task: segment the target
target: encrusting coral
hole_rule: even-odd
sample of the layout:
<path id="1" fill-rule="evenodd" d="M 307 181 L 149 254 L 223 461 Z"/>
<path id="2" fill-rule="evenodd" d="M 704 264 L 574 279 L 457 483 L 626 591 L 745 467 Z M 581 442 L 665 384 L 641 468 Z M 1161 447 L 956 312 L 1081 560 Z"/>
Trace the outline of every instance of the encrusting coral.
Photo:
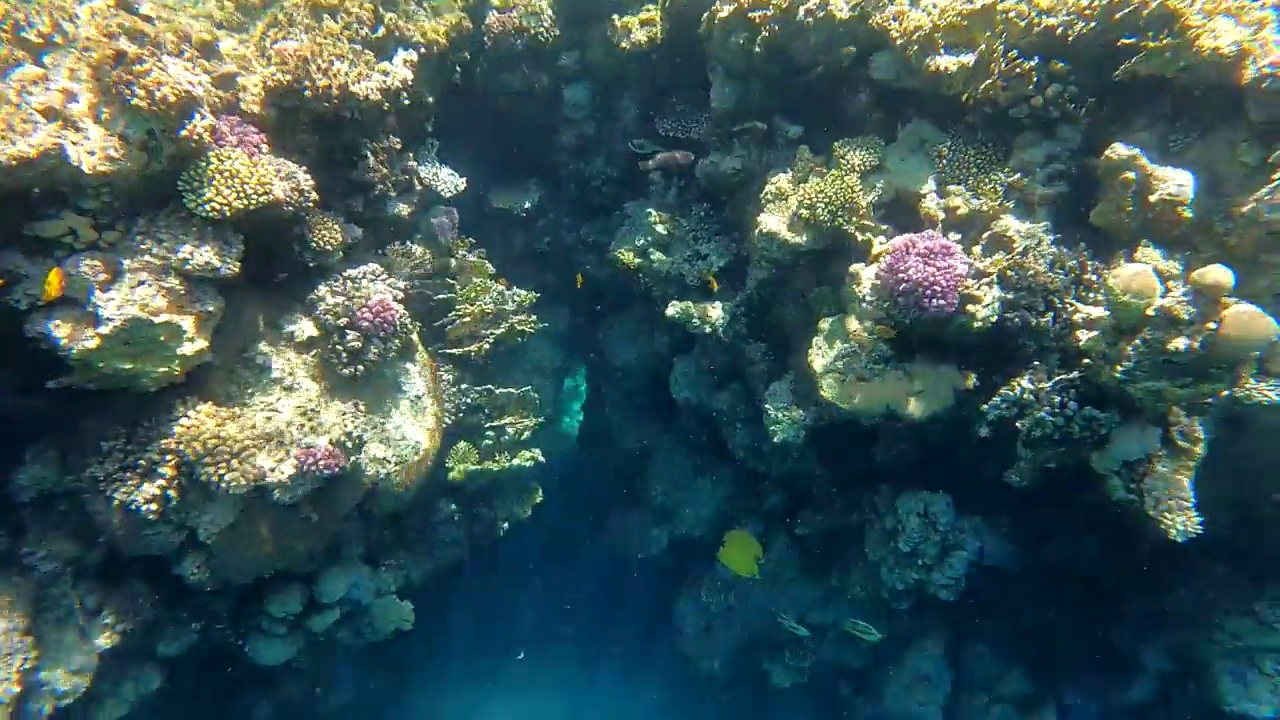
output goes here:
<path id="1" fill-rule="evenodd" d="M 73 183 L 85 177 L 130 183 L 151 170 L 177 144 L 175 134 L 198 111 L 211 110 L 265 119 L 277 103 L 305 109 L 380 109 L 407 95 L 422 65 L 445 52 L 471 29 L 467 15 L 459 9 L 407 2 L 385 3 L 337 2 L 224 3 L 196 8 L 186 3 L 156 2 L 143 5 L 67 0 L 1 3 L 0 104 L 0 165 L 9 169 L 2 183 Z"/>

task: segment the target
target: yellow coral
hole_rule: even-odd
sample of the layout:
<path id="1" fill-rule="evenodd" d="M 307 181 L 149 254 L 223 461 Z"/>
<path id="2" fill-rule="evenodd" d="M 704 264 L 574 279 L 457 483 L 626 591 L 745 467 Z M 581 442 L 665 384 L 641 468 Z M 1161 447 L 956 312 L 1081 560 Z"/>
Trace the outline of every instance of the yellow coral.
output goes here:
<path id="1" fill-rule="evenodd" d="M 1170 413 L 1170 427 L 1167 434 L 1166 447 L 1155 459 L 1149 472 L 1140 484 L 1145 511 L 1170 538 L 1180 543 L 1203 533 L 1203 520 L 1197 510 L 1193 482 L 1199 463 L 1207 448 L 1206 435 L 1201 421 L 1188 416 L 1175 407 Z"/>
<path id="2" fill-rule="evenodd" d="M 276 178 L 270 166 L 240 150 L 232 148 L 218 148 L 208 153 L 180 177 L 178 186 L 184 205 L 198 216 L 213 219 L 225 219 L 270 205 L 276 200 Z"/>
<path id="3" fill-rule="evenodd" d="M 610 38 L 619 49 L 627 52 L 651 49 L 661 44 L 665 34 L 662 13 L 659 5 L 651 3 L 640 8 L 637 12 L 625 15 L 613 15 L 610 22 Z"/>
<path id="4" fill-rule="evenodd" d="M 399 0 L 376 3 L 365 0 L 283 0 L 271 3 L 247 2 L 190 3 L 165 0 L 140 4 L 93 0 L 0 0 L 0 167 L 17 167 L 23 171 L 0 173 L 0 185 L 70 182 L 89 175 L 130 181 L 168 155 L 154 152 L 154 144 L 167 142 L 195 111 L 207 109 L 264 117 L 274 98 L 287 93 L 303 109 L 383 107 L 414 85 L 419 61 L 443 52 L 471 30 L 463 1 L 446 5 Z"/>

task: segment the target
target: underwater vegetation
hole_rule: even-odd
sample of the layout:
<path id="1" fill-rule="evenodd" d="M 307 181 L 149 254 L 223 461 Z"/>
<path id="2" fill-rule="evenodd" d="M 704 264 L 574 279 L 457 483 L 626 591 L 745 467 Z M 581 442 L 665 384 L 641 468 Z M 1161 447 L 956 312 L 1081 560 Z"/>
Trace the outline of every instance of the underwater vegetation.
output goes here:
<path id="1" fill-rule="evenodd" d="M 211 659 L 234 666 L 268 702 L 312 717 L 296 688 L 325 686 L 322 658 L 335 647 L 375 649 L 411 631 L 474 552 L 503 542 L 555 492 L 594 499 L 556 530 L 620 563 L 663 563 L 671 638 L 688 668 L 718 687 L 804 691 L 847 718 L 1280 717 L 1280 460 L 1271 441 L 1280 426 L 1280 21 L 1274 8 L 1248 0 L 440 0 L 0 1 L 0 332 L 10 352 L 0 370 L 0 410 L 16 444 L 5 449 L 0 537 L 0 714 L 113 718 L 156 712 Z"/>

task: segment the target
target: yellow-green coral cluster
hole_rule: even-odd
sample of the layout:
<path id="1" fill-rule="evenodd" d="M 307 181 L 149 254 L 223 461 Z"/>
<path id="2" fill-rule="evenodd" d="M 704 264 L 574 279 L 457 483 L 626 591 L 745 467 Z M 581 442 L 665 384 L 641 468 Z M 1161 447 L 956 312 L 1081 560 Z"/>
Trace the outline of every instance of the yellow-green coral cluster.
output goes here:
<path id="1" fill-rule="evenodd" d="M 2 183 L 42 183 L 77 179 L 77 173 L 128 180 L 151 168 L 156 143 L 164 144 L 197 108 L 262 118 L 277 98 L 306 99 L 307 109 L 384 107 L 415 84 L 421 62 L 443 52 L 471 30 L 464 0 L 455 3 L 369 2 L 362 0 L 285 0 L 266 4 L 253 2 L 191 3 L 166 0 L 143 4 L 70 0 L 0 1 L 0 167 L 17 167 L 23 172 L 5 173 Z"/>
<path id="2" fill-rule="evenodd" d="M 198 216 L 213 219 L 226 219 L 268 206 L 278 201 L 276 176 L 273 168 L 261 159 L 234 148 L 217 148 L 202 157 L 180 177 L 178 187 L 184 205 Z"/>
<path id="3" fill-rule="evenodd" d="M 303 215 L 302 245 L 300 249 L 303 260 L 310 264 L 330 264 L 340 259 L 352 241 L 352 233 L 345 224 L 342 218 L 334 213 L 312 209 L 307 211 Z"/>
<path id="4" fill-rule="evenodd" d="M 620 49 L 627 52 L 653 49 L 662 42 L 664 35 L 664 23 L 661 7 L 657 4 L 651 3 L 645 5 L 635 12 L 624 15 L 615 15 L 611 17 L 609 34 L 612 41 Z"/>
<path id="5" fill-rule="evenodd" d="M 934 160 L 939 184 L 945 186 L 960 186 L 974 195 L 978 202 L 987 205 L 996 205 L 1000 203 L 1006 185 L 1012 174 L 1003 166 L 1001 154 L 993 143 L 977 140 L 970 140 L 954 133 L 934 149 Z"/>
<path id="6" fill-rule="evenodd" d="M 854 235 L 865 229 L 871 220 L 872 206 L 879 194 L 878 188 L 867 186 L 863 178 L 865 174 L 879 166 L 884 148 L 884 142 L 878 137 L 866 136 L 838 141 L 833 145 L 830 161 L 824 164 L 802 150 L 797 155 L 791 171 L 796 184 L 794 190 L 796 219 L 812 227 L 830 230 L 841 230 Z"/>
<path id="7" fill-rule="evenodd" d="M 1060 79 L 1053 70 L 1061 65 L 1090 67 L 1093 76 L 1124 78 L 1152 76 L 1243 85 L 1259 79 L 1273 50 L 1269 46 L 1271 17 L 1265 4 L 1246 0 L 1114 0 L 1029 3 L 1025 0 L 944 0 L 928 3 L 893 0 L 871 3 L 851 3 L 840 0 L 718 0 L 706 15 L 703 30 L 712 59 L 742 72 L 768 72 L 778 55 L 807 59 L 818 67 L 840 56 L 839 48 L 883 48 L 893 59 L 883 65 L 902 67 L 887 80 L 907 84 L 924 80 L 947 92 L 1011 109 L 1021 107 Z"/>

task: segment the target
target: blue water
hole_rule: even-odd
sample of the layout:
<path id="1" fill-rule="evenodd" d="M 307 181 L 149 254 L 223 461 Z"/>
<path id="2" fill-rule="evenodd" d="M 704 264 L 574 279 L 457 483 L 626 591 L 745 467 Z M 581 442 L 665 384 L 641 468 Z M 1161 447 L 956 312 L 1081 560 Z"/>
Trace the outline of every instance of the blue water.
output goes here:
<path id="1" fill-rule="evenodd" d="M 708 684 L 691 677 L 670 641 L 670 611 L 678 568 L 668 559 L 631 560 L 617 556 L 615 549 L 589 539 L 598 535 L 600 499 L 610 492 L 603 478 L 591 477 L 580 455 L 553 462 L 546 472 L 546 500 L 529 521 L 514 527 L 505 538 L 468 560 L 442 594 L 415 598 L 418 622 L 412 634 L 388 644 L 381 662 L 402 662 L 407 668 L 384 710 L 386 718 L 435 718 L 439 720 L 641 720 L 727 717 L 707 690 Z"/>

